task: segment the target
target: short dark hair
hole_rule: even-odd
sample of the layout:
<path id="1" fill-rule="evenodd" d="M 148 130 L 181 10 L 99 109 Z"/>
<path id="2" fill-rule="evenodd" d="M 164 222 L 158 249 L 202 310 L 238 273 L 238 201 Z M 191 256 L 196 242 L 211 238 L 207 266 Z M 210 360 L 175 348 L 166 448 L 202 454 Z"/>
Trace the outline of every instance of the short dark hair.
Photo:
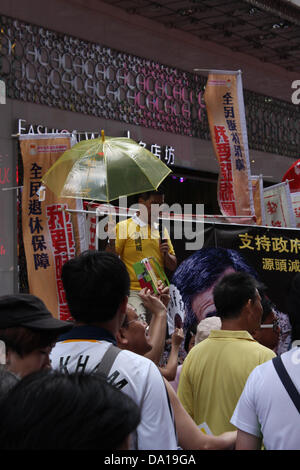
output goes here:
<path id="1" fill-rule="evenodd" d="M 213 296 L 218 315 L 221 319 L 236 318 L 240 316 L 242 308 L 245 306 L 249 299 L 254 301 L 257 293 L 258 284 L 254 277 L 245 272 L 236 272 L 225 276 L 217 283 L 213 291 Z"/>
<path id="2" fill-rule="evenodd" d="M 15 327 L 0 329 L 0 338 L 5 344 L 7 350 L 11 350 L 17 353 L 20 357 L 24 357 L 32 352 L 37 349 L 49 347 L 53 345 L 57 340 L 58 337 L 61 333 L 61 331 L 53 330 L 55 331 L 47 330 L 38 330 L 19 326 L 21 327 Z"/>
<path id="3" fill-rule="evenodd" d="M 85 323 L 104 322 L 111 320 L 115 315 L 121 303 L 125 296 L 129 295 L 130 281 L 128 272 L 125 265 L 118 256 L 112 253 L 103 251 L 87 251 L 76 257 L 69 260 L 63 265 L 61 278 L 62 279 L 70 312 L 74 319 Z"/>
<path id="4" fill-rule="evenodd" d="M 58 372 L 42 370 L 38 372 L 28 375 L 18 382 L 2 399 L 0 403 L 1 426 L 0 433 L 1 449 L 10 450 L 43 450 L 47 449 L 62 450 L 114 450 L 120 448 L 129 434 L 135 430 L 140 421 L 140 412 L 138 407 L 130 397 L 106 382 L 100 374 L 66 374 Z"/>
<path id="5" fill-rule="evenodd" d="M 261 323 L 265 323 L 264 322 L 271 313 L 273 313 L 273 308 L 274 310 L 275 306 L 266 294 L 267 288 L 263 283 L 259 283 L 258 290 L 261 297 L 261 302 L 263 310 L 261 321 Z"/>
<path id="6" fill-rule="evenodd" d="M 192 337 L 196 335 L 197 329 L 197 324 L 195 323 L 188 328 L 185 334 L 184 345 L 184 349 L 188 354 L 189 350 L 189 344 Z"/>

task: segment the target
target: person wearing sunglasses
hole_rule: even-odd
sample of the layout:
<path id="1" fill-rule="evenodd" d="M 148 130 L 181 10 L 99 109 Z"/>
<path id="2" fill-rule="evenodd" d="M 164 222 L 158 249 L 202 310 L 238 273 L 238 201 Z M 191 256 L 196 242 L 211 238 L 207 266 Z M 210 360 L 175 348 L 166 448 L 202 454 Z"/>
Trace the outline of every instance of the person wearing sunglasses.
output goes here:
<path id="1" fill-rule="evenodd" d="M 280 329 L 278 320 L 274 312 L 274 308 L 272 303 L 264 293 L 260 291 L 261 298 L 262 298 L 261 302 L 263 309 L 261 324 L 260 326 L 253 334 L 254 339 L 264 346 L 265 346 L 272 350 L 273 350 L 276 354 L 280 336 Z"/>

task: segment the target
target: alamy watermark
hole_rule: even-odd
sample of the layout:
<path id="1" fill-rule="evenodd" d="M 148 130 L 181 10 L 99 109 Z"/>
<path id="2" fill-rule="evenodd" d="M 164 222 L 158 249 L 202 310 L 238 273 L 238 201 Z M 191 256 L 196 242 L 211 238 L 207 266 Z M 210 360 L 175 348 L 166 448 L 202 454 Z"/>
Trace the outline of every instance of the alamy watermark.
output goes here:
<path id="1" fill-rule="evenodd" d="M 0 365 L 2 365 L 6 364 L 6 349 L 5 344 L 1 339 L 0 342 Z"/>
<path id="2" fill-rule="evenodd" d="M 6 104 L 6 89 L 5 82 L 1 80 L 0 81 L 0 104 Z"/>
<path id="3" fill-rule="evenodd" d="M 150 214 L 146 206 L 142 204 L 133 204 L 128 209 L 126 196 L 119 199 L 119 207 L 122 208 L 123 212 L 117 210 L 114 206 L 110 206 L 109 215 L 105 216 L 102 220 L 98 222 L 96 231 L 97 237 L 101 240 L 105 240 L 108 235 L 111 240 L 116 238 L 116 220 L 115 216 L 118 215 L 120 221 L 128 219 L 128 214 L 137 214 L 140 220 L 149 222 L 148 216 L 151 220 L 150 225 L 154 229 L 150 231 L 150 238 L 157 238 L 158 218 L 163 214 L 161 219 L 162 231 L 162 239 L 166 229 L 168 234 L 172 233 L 172 239 L 186 240 L 185 245 L 185 250 L 198 250 L 203 247 L 204 241 L 204 204 L 184 204 L 183 206 L 177 203 L 171 205 L 165 204 L 152 204 Z M 129 235 L 127 229 L 127 225 L 125 224 L 120 226 L 118 234 L 118 239 L 127 239 Z M 147 238 L 147 232 L 143 232 L 143 238 Z M 139 232 L 130 236 L 139 237 Z"/>
<path id="4" fill-rule="evenodd" d="M 294 89 L 296 90 L 292 93 L 291 98 L 292 103 L 296 105 L 300 104 L 300 80 L 294 80 L 291 85 L 292 89 Z"/>
<path id="5" fill-rule="evenodd" d="M 293 364 L 298 365 L 300 364 L 300 340 L 296 340 L 292 342 L 291 349 L 296 348 L 292 355 L 292 357 L 291 359 Z"/>

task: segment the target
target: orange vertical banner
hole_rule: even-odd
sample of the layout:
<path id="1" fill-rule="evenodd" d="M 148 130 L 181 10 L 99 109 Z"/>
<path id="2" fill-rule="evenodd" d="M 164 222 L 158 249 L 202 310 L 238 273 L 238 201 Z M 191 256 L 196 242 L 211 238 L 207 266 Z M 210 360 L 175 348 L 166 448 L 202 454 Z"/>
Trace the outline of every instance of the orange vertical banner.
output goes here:
<path id="1" fill-rule="evenodd" d="M 204 96 L 212 141 L 215 153 L 219 163 L 220 170 L 218 182 L 218 199 L 220 210 L 224 216 L 234 216 L 247 217 L 255 215 L 251 182 L 248 143 L 242 86 L 241 71 L 234 72 L 220 71 L 210 71 L 208 78 Z"/>
<path id="2" fill-rule="evenodd" d="M 24 246 L 26 259 L 29 288 L 30 293 L 42 299 L 52 314 L 57 318 L 68 320 L 70 316 L 61 279 L 61 268 L 65 261 L 74 256 L 80 249 L 80 238 L 77 217 L 73 218 L 66 210 L 78 208 L 76 199 L 59 199 L 50 189 L 46 188 L 43 199 L 38 193 L 41 185 L 41 178 L 62 154 L 72 146 L 70 137 L 60 134 L 44 135 L 20 136 L 20 144 L 24 170 L 24 179 L 22 195 L 22 225 Z"/>

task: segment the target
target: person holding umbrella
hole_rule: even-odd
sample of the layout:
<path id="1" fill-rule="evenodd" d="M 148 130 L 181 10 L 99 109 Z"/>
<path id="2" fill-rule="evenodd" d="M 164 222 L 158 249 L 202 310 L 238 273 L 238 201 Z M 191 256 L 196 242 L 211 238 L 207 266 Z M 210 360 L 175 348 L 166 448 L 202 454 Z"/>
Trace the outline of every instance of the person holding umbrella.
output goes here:
<path id="1" fill-rule="evenodd" d="M 122 260 L 126 266 L 130 277 L 130 290 L 129 303 L 135 308 L 140 319 L 149 322 L 151 313 L 147 310 L 140 295 L 141 287 L 133 266 L 136 263 L 146 258 L 154 257 L 162 269 L 175 270 L 177 266 L 177 261 L 174 249 L 167 229 L 162 230 L 159 226 L 158 219 L 161 205 L 164 204 L 164 191 L 161 185 L 157 190 L 149 191 L 138 195 L 139 210 L 134 216 L 124 221 L 119 222 L 116 226 L 112 221 L 108 225 L 108 240 L 106 251 L 112 252 L 118 255 Z"/>
<path id="2" fill-rule="evenodd" d="M 89 200 L 107 203 L 126 196 L 139 195 L 140 210 L 137 215 L 117 227 L 117 239 L 115 240 L 115 227 L 110 228 L 113 222 L 109 222 L 109 243 L 107 250 L 118 254 L 125 263 L 130 275 L 131 285 L 131 295 L 130 302 L 144 316 L 145 309 L 138 293 L 141 288 L 134 271 L 133 264 L 147 257 L 154 257 L 161 267 L 174 271 L 177 264 L 174 250 L 166 230 L 160 235 L 157 225 L 159 212 L 154 211 L 164 202 L 164 195 L 161 186 L 162 181 L 172 172 L 170 168 L 156 156 L 133 140 L 125 137 L 107 137 L 102 129 L 101 137 L 80 142 L 69 149 L 56 161 L 42 178 L 41 182 L 59 197 Z M 120 237 L 122 231 L 128 235 Z"/>

